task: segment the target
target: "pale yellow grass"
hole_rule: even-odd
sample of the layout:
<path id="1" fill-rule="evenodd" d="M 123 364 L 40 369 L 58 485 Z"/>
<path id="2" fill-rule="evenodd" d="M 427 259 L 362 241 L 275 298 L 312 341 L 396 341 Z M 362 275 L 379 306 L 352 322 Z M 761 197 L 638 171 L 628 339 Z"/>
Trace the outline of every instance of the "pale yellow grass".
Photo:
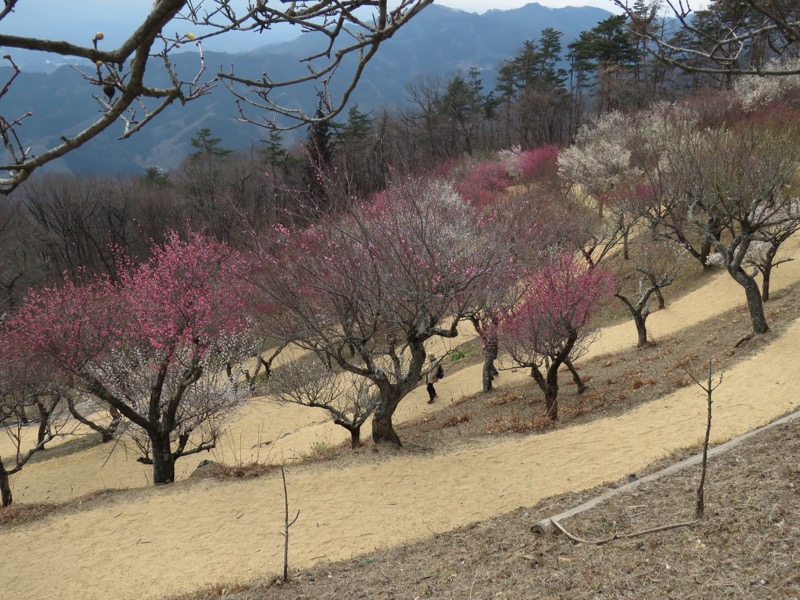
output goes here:
<path id="1" fill-rule="evenodd" d="M 291 537 L 291 565 L 300 568 L 322 560 L 336 560 L 416 539 L 536 502 L 541 498 L 618 479 L 675 450 L 700 442 L 704 425 L 704 398 L 698 388 L 687 388 L 666 397 L 656 399 L 621 416 L 557 430 L 544 434 L 459 445 L 446 452 L 402 454 L 345 468 L 323 464 L 290 466 L 287 473 L 292 510 L 302 510 Z M 0 544 L 5 548 L 0 599 L 34 598 L 153 598 L 215 582 L 242 580 L 281 568 L 283 509 L 280 476 L 275 474 L 243 483 L 210 482 L 142 489 L 132 499 L 106 503 L 95 509 L 46 519 L 24 527 L 0 531 Z M 721 442 L 800 406 L 796 389 L 800 320 L 765 350 L 728 372 L 715 397 L 714 438 Z M 15 480 L 15 493 L 20 501 L 64 498 L 103 485 L 111 487 L 145 485 L 148 468 L 135 466 L 120 451 L 98 472 L 105 451 L 95 450 L 27 467 Z M 285 458 L 308 450 L 308 444 L 329 435 L 345 437 L 315 415 L 294 407 L 253 404 L 232 431 L 229 454 L 258 453 L 251 442 L 277 440 L 261 449 L 260 458 Z M 690 326 L 711 315 L 743 303 L 744 292 L 723 273 L 697 292 L 652 315 L 648 324 L 657 338 Z M 480 389 L 480 365 L 446 378 L 437 386 L 443 401 Z M 632 323 L 605 329 L 591 354 L 610 352 L 636 342 Z M 422 387 L 402 402 L 399 419 L 410 418 L 430 409 Z M 782 265 L 775 275 L 774 290 L 800 280 L 800 262 Z M 501 383 L 526 376 L 521 372 L 504 374 Z M 261 424 L 251 430 L 246 424 L 257 416 Z M 183 473 L 195 466 L 196 460 L 185 460 Z"/>

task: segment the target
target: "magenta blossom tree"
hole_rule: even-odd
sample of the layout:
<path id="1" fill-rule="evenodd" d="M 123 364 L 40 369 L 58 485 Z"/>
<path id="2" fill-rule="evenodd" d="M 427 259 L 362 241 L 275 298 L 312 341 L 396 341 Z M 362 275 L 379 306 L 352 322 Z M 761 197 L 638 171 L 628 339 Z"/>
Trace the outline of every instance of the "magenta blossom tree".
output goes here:
<path id="1" fill-rule="evenodd" d="M 529 187 L 533 184 L 555 183 L 558 178 L 558 158 L 560 150 L 556 145 L 548 145 L 530 149 L 524 151 L 518 146 L 498 152 L 498 159 L 504 166 L 509 176 L 513 179 Z"/>
<path id="2" fill-rule="evenodd" d="M 226 374 L 226 366 L 251 352 L 250 326 L 245 312 L 248 290 L 242 288 L 244 262 L 231 248 L 191 232 L 184 241 L 173 231 L 163 245 L 154 247 L 150 260 L 138 266 L 125 265 L 117 283 L 104 278 L 65 282 L 62 286 L 30 293 L 21 309 L 8 321 L 8 343 L 24 348 L 27 354 L 52 366 L 75 391 L 90 395 L 116 409 L 128 422 L 127 430 L 143 452 L 139 461 L 153 466 L 154 484 L 174 481 L 174 462 L 180 457 L 215 447 L 221 422 L 244 400 L 237 379 Z"/>
<path id="3" fill-rule="evenodd" d="M 557 179 L 558 175 L 558 162 L 559 148 L 553 145 L 546 145 L 541 147 L 530 149 L 521 153 L 519 157 L 519 164 L 520 176 L 523 182 L 527 184 L 538 182 L 553 181 Z"/>
<path id="4" fill-rule="evenodd" d="M 439 180 L 408 178 L 396 182 L 371 202 L 357 204 L 339 216 L 330 215 L 304 230 L 279 228 L 269 246 L 264 246 L 260 256 L 261 269 L 256 282 L 264 297 L 266 329 L 276 338 L 316 352 L 341 369 L 371 381 L 379 396 L 371 424 L 374 442 L 401 445 L 393 426 L 392 417 L 401 400 L 419 384 L 428 352 L 425 345 L 434 338 L 454 338 L 460 321 L 491 297 L 493 285 L 505 285 L 507 278 L 499 275 L 515 267 L 516 261 L 509 247 L 486 235 L 486 216 L 463 201 L 451 186 Z"/>
<path id="5" fill-rule="evenodd" d="M 501 192 L 507 189 L 510 183 L 510 178 L 504 165 L 494 161 L 484 161 L 469 169 L 460 181 L 456 183 L 456 189 L 466 201 L 475 206 L 486 206 L 492 204 Z"/>
<path id="6" fill-rule="evenodd" d="M 610 297 L 613 289 L 610 275 L 602 267 L 588 268 L 584 261 L 568 253 L 562 253 L 549 259 L 531 276 L 523 299 L 502 322 L 500 328 L 500 339 L 503 347 L 516 365 L 531 368 L 531 374 L 544 394 L 547 416 L 554 421 L 558 419 L 558 371 L 561 366 L 575 360 L 586 351 L 593 338 L 588 328 L 590 318 L 601 302 Z"/>

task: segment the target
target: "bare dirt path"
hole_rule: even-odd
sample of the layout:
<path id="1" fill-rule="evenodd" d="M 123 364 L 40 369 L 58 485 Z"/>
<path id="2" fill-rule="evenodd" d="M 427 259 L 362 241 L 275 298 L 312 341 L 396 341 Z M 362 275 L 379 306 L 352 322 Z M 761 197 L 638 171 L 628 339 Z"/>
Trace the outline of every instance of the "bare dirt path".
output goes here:
<path id="1" fill-rule="evenodd" d="M 463 444 L 447 451 L 388 453 L 342 468 L 325 463 L 287 468 L 291 509 L 302 511 L 291 533 L 291 566 L 299 568 L 320 561 L 341 559 L 426 536 L 527 505 L 554 494 L 588 488 L 635 471 L 677 449 L 698 443 L 703 433 L 704 402 L 700 390 L 689 388 L 655 400 L 613 419 L 603 419 L 542 434 Z M 153 598 L 213 583 L 240 580 L 281 569 L 282 554 L 283 502 L 279 475 L 240 483 L 201 482 L 135 490 L 94 508 L 0 531 L 3 549 L 1 599 L 47 598 Z M 795 387 L 800 356 L 800 320 L 767 348 L 727 374 L 715 398 L 714 440 L 726 440 L 800 406 Z M 17 477 L 15 493 L 20 501 L 74 496 L 95 487 L 128 487 L 145 484 L 143 471 L 134 472 L 122 453 L 115 453 L 101 474 L 102 486 L 98 486 L 96 466 L 81 454 L 29 466 Z M 701 289 L 651 317 L 649 324 L 656 337 L 680 330 L 716 312 L 743 303 L 743 291 L 723 274 Z M 276 414 L 273 407 L 260 409 L 265 420 L 282 419 L 280 428 L 299 432 L 271 445 L 273 453 L 299 451 L 290 439 L 319 440 L 335 430 L 326 425 L 308 425 L 308 418 L 289 425 L 290 413 Z M 444 379 L 438 387 L 443 399 L 479 390 L 479 366 Z M 632 323 L 604 331 L 592 354 L 608 352 L 635 342 Z M 423 387 L 401 404 L 401 419 L 428 410 Z M 792 262 L 778 269 L 774 290 L 800 279 L 800 264 Z M 251 441 L 240 426 L 239 440 Z"/>

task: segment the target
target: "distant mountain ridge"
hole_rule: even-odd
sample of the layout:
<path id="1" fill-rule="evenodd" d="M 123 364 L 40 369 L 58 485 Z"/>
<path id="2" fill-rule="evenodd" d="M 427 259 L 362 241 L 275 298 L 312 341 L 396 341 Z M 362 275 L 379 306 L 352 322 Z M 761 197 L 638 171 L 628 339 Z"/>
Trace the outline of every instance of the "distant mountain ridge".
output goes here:
<path id="1" fill-rule="evenodd" d="M 544 28 L 550 27 L 562 32 L 563 47 L 612 13 L 593 7 L 548 8 L 532 2 L 518 9 L 506 10 L 492 9 L 481 15 L 435 5 L 427 8 L 394 36 L 385 42 L 367 67 L 353 99 L 363 111 L 401 104 L 405 96 L 405 85 L 416 76 L 427 74 L 447 77 L 475 66 L 481 69 L 486 90 L 493 88 L 496 67 L 504 59 L 509 58 L 526 40 L 537 39 Z M 51 169 L 80 173 L 143 173 L 147 166 L 156 165 L 166 169 L 174 168 L 192 149 L 190 141 L 200 127 L 209 127 L 226 148 L 246 149 L 267 136 L 259 127 L 239 122 L 236 117 L 236 107 L 229 93 L 219 84 L 210 95 L 182 106 L 173 106 L 129 140 L 117 141 L 122 129 L 114 126 L 89 144 L 53 164 Z M 100 107 L 90 96 L 98 90 L 89 88 L 73 68 L 63 66 L 50 73 L 24 71 L 3 100 L 3 114 L 11 117 L 33 111 L 33 116 L 25 121 L 23 132 L 27 143 L 33 143 L 34 150 L 63 132 L 65 124 L 71 134 L 86 126 Z M 283 73 L 300 72 L 304 68 L 291 59 L 302 54 L 314 40 L 303 34 L 292 40 L 264 45 L 236 54 L 205 52 L 205 58 L 209 71 L 226 70 L 235 63 L 237 73 L 257 77 L 266 70 Z M 293 89 L 281 91 L 284 103 L 313 108 L 315 99 L 312 89 Z M 174 61 L 181 71 L 191 75 L 197 67 L 197 55 L 188 52 L 174 56 Z M 5 80 L 8 68 L 0 69 L 0 80 Z M 153 71 L 152 82 L 163 76 Z"/>

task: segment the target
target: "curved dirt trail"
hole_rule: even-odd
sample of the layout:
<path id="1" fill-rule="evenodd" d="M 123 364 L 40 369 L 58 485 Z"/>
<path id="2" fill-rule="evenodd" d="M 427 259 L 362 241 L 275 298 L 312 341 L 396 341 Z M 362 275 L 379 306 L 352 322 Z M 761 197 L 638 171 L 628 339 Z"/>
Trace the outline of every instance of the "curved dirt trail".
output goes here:
<path id="1" fill-rule="evenodd" d="M 554 494 L 591 487 L 635 471 L 677 449 L 700 442 L 704 429 L 704 398 L 698 388 L 688 388 L 640 406 L 626 414 L 536 435 L 468 444 L 439 453 L 386 455 L 344 468 L 322 464 L 287 468 L 291 511 L 302 511 L 291 531 L 291 567 L 300 568 L 321 560 L 336 560 L 417 539 L 527 505 Z M 282 569 L 283 499 L 279 473 L 252 481 L 223 484 L 209 481 L 135 491 L 92 510 L 46 519 L 24 527 L 0 530 L 0 543 L 4 549 L 2 600 L 50 597 L 97 599 L 112 597 L 124 599 L 153 598 L 213 583 L 238 580 Z M 762 352 L 725 374 L 725 381 L 715 394 L 714 439 L 722 442 L 800 406 L 796 391 L 800 320 Z M 657 338 L 690 326 L 709 315 L 743 303 L 743 291 L 725 275 L 719 275 L 701 290 L 652 315 L 648 323 Z M 91 471 L 81 454 L 26 467 L 15 484 L 17 497 L 40 498 L 46 487 L 54 497 L 62 497 L 75 468 Z M 444 399 L 479 390 L 479 365 L 437 385 Z M 632 323 L 606 330 L 591 353 L 609 352 L 636 341 Z M 121 453 L 106 466 L 105 486 L 142 485 L 142 472 L 125 479 L 130 466 Z M 401 404 L 400 419 L 428 410 L 422 387 Z M 773 290 L 800 280 L 800 264 L 793 262 L 779 268 Z M 304 427 L 299 434 L 322 439 L 328 424 Z M 524 378 L 523 372 L 504 376 Z"/>

